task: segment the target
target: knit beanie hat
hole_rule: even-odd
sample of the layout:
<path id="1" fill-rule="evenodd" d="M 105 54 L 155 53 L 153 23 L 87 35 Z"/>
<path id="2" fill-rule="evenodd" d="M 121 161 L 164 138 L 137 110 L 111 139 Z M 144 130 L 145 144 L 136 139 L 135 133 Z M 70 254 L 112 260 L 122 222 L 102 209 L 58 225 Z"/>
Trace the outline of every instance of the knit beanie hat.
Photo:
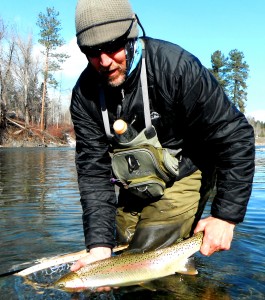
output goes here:
<path id="1" fill-rule="evenodd" d="M 133 18 L 135 18 L 134 13 L 128 0 L 78 0 L 75 17 L 77 42 L 79 46 L 93 46 L 107 42 L 122 36 L 128 29 L 131 24 Z M 137 21 L 135 19 L 131 30 L 128 39 L 137 37 L 138 35 Z"/>

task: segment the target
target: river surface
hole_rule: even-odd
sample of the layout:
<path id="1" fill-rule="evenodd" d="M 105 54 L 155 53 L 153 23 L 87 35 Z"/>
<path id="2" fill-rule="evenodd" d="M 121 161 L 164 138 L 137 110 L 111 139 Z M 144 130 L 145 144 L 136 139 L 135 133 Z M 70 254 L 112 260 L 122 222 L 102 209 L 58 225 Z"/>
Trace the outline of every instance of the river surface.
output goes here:
<path id="1" fill-rule="evenodd" d="M 81 212 L 74 160 L 74 148 L 0 148 L 0 155 L 0 296 L 0 300 L 31 299 L 139 299 L 169 299 L 193 300 L 202 299 L 216 300 L 241 299 L 265 299 L 265 150 L 265 146 L 256 146 L 256 168 L 252 194 L 244 222 L 237 226 L 231 250 L 217 253 L 208 258 L 198 253 L 194 256 L 199 274 L 195 276 L 182 275 L 178 274 L 154 281 L 151 289 L 140 287 L 120 288 L 107 293 L 69 293 L 27 283 L 24 278 L 7 274 L 11 271 L 19 270 L 31 265 L 36 260 L 46 257 L 83 250 L 84 242 L 81 218 Z M 210 204 L 205 209 L 205 216 L 209 212 Z"/>

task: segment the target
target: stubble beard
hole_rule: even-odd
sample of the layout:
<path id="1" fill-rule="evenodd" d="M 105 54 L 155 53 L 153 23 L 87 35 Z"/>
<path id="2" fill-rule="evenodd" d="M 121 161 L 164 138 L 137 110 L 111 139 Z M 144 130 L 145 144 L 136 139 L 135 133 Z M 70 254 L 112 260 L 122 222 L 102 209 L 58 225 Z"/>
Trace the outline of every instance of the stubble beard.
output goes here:
<path id="1" fill-rule="evenodd" d="M 126 67 L 121 66 L 123 65 L 118 65 L 118 69 L 119 73 L 115 77 L 111 78 L 112 77 L 108 78 L 107 76 L 104 76 L 105 79 L 107 84 L 111 87 L 117 87 L 121 85 L 125 82 L 126 76 L 126 71 L 127 73 Z"/>

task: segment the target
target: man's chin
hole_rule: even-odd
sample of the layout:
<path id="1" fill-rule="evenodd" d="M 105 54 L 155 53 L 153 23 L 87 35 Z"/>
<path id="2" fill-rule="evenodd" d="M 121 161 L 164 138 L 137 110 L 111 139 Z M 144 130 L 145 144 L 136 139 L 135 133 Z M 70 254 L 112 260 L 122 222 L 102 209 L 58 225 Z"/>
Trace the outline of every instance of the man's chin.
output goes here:
<path id="1" fill-rule="evenodd" d="M 117 78 L 108 78 L 107 80 L 107 84 L 111 87 L 117 87 L 121 85 L 125 82 L 126 76 L 125 78 L 125 74 L 124 74 L 122 75 L 121 75 Z"/>

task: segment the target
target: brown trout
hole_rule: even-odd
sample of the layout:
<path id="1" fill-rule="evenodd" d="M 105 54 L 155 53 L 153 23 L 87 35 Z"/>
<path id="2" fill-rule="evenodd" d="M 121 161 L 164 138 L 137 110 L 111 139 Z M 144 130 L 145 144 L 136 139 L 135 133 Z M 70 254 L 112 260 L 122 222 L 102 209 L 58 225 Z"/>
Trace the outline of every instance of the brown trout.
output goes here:
<path id="1" fill-rule="evenodd" d="M 203 237 L 203 232 L 199 232 L 190 238 L 168 247 L 162 249 L 141 253 L 133 253 L 123 254 L 94 262 L 83 267 L 77 271 L 68 273 L 55 282 L 54 285 L 57 288 L 70 291 L 78 291 L 106 286 L 111 287 L 127 286 L 141 284 L 144 282 L 156 279 L 177 273 L 181 273 L 193 275 L 198 274 L 197 270 L 191 266 L 189 258 L 200 249 Z"/>

